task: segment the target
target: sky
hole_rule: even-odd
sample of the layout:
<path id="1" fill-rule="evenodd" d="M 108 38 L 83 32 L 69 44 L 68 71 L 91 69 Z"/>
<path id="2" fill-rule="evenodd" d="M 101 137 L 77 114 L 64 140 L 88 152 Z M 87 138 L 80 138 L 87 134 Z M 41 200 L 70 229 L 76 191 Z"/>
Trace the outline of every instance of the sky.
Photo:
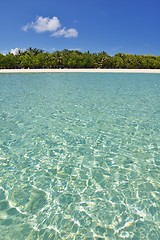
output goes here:
<path id="1" fill-rule="evenodd" d="M 160 0 L 0 0 L 0 53 L 16 52 L 16 49 L 26 50 L 30 47 L 39 49 L 51 52 L 64 49 L 95 52 L 95 53 L 105 51 L 110 55 L 114 55 L 121 52 L 131 54 L 143 54 L 160 55 Z"/>

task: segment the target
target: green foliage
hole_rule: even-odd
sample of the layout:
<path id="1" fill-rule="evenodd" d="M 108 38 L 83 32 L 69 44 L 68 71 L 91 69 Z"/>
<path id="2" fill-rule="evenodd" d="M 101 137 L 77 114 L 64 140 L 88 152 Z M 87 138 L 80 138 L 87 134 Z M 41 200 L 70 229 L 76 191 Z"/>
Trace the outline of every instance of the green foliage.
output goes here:
<path id="1" fill-rule="evenodd" d="M 69 50 L 65 49 L 61 51 L 58 51 L 51 53 L 35 48 L 30 48 L 25 51 L 19 51 L 18 54 L 14 55 L 11 52 L 6 55 L 0 54 L 0 69 L 4 69 L 4 68 L 8 69 L 21 68 L 105 68 L 118 68 L 141 69 L 146 69 L 144 68 L 152 69 L 150 68 L 156 69 L 160 69 L 160 56 L 142 55 L 134 55 L 130 54 L 118 53 L 113 56 L 109 56 L 106 52 L 95 53 L 91 53 L 88 51 L 83 53 L 79 51 L 75 50 Z"/>

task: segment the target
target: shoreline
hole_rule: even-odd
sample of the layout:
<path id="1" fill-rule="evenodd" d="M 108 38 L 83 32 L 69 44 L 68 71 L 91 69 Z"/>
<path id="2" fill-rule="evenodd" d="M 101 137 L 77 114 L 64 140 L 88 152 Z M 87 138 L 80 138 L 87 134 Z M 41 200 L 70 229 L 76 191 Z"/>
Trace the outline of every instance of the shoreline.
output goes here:
<path id="1" fill-rule="evenodd" d="M 160 75 L 160 69 L 0 69 L 0 73 L 68 73 L 66 72 L 71 73 L 73 72 L 78 73 L 82 72 L 86 73 L 88 72 L 89 73 L 159 73 Z"/>

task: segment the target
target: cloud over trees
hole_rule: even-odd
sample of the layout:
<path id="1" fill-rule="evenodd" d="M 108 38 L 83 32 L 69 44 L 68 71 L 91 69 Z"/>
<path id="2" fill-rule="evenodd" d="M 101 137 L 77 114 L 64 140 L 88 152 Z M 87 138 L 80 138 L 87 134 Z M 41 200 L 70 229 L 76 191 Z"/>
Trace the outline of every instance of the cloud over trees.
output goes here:
<path id="1" fill-rule="evenodd" d="M 27 24 L 22 28 L 23 31 L 27 31 L 32 30 L 38 33 L 50 32 L 52 37 L 58 37 L 73 38 L 78 37 L 78 31 L 74 28 L 70 28 L 62 27 L 62 26 L 58 17 L 55 17 L 55 16 L 51 18 L 40 16 L 38 17 L 37 17 L 35 21 Z"/>

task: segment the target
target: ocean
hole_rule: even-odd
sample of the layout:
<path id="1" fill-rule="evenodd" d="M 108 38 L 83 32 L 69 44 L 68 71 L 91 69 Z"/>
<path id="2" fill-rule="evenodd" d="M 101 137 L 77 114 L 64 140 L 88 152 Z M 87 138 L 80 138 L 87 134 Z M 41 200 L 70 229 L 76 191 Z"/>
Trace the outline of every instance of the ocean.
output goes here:
<path id="1" fill-rule="evenodd" d="M 0 74 L 0 240 L 46 240 L 50 239 L 61 240 L 86 240 L 99 239 L 112 240 L 116 239 L 153 240 L 158 240 L 160 236 L 160 121 L 160 74 L 130 73 L 14 73 L 10 74 Z"/>

